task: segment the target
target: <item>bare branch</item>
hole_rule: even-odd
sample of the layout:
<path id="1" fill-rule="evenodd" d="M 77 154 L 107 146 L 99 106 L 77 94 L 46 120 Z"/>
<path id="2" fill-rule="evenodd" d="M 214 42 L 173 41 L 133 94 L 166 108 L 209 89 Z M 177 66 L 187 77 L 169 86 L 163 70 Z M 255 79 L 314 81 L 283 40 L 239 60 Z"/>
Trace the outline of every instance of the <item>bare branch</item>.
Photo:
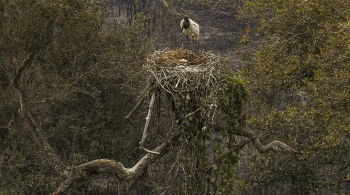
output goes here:
<path id="1" fill-rule="evenodd" d="M 21 83 L 22 74 L 25 68 L 30 66 L 32 64 L 34 57 L 34 53 L 31 53 L 17 70 L 15 77 L 12 83 L 19 93 L 20 97 L 21 115 L 25 122 L 28 126 L 35 140 L 41 149 L 54 167 L 57 172 L 62 175 L 66 166 L 65 166 L 57 155 L 47 141 L 42 132 L 41 128 L 37 123 L 30 112 L 28 103 L 27 96 L 25 89 L 23 86 L 23 83 Z"/>
<path id="2" fill-rule="evenodd" d="M 66 170 L 65 173 L 66 179 L 61 183 L 59 187 L 56 191 L 51 194 L 54 195 L 59 195 L 65 193 L 76 180 L 86 177 L 93 174 L 107 173 L 111 173 L 117 176 L 118 179 L 126 179 L 127 176 L 130 175 L 130 170 L 126 169 L 122 164 L 113 160 L 105 159 L 97 159 L 72 168 Z"/>
<path id="3" fill-rule="evenodd" d="M 161 153 L 153 151 L 147 149 L 143 147 L 140 147 L 141 149 L 148 153 L 155 154 L 159 155 Z"/>
<path id="4" fill-rule="evenodd" d="M 146 121 L 142 137 L 141 141 L 139 142 L 140 148 L 149 153 L 156 154 L 160 154 L 157 152 L 151 151 L 145 148 L 144 149 L 144 144 L 147 134 L 147 132 L 151 116 L 154 105 L 155 99 L 155 95 L 153 92 L 151 98 L 150 102 L 148 114 L 146 118 Z"/>
<path id="5" fill-rule="evenodd" d="M 154 149 L 155 153 L 156 151 L 160 155 L 156 154 L 149 153 L 144 156 L 131 168 L 126 168 L 119 162 L 113 160 L 107 159 L 101 159 L 95 160 L 70 168 L 66 170 L 64 175 L 65 179 L 61 184 L 57 190 L 50 195 L 59 195 L 63 194 L 68 191 L 72 184 L 79 179 L 95 174 L 108 173 L 115 175 L 120 183 L 125 183 L 130 184 L 126 187 L 122 188 L 121 194 L 126 194 L 133 183 L 142 176 L 149 166 L 168 152 L 172 150 L 168 150 L 176 145 L 181 135 L 180 133 L 173 137 L 168 141 L 163 143 Z"/>
<path id="6" fill-rule="evenodd" d="M 234 133 L 237 135 L 243 136 L 249 138 L 250 140 L 260 153 L 265 153 L 272 150 L 276 152 L 277 151 L 280 149 L 282 149 L 289 153 L 293 154 L 297 154 L 298 152 L 286 144 L 280 141 L 275 140 L 270 143 L 266 145 L 263 145 L 260 141 L 255 135 L 253 131 L 248 130 L 242 127 L 241 128 L 237 128 L 239 129 Z"/>
<path id="7" fill-rule="evenodd" d="M 127 120 L 131 118 L 131 117 L 134 113 L 142 104 L 145 99 L 146 95 L 149 91 L 149 89 L 150 89 L 152 85 L 151 82 L 148 82 L 146 87 L 145 87 L 141 93 L 141 97 L 137 104 L 136 105 L 131 111 L 125 118 Z"/>
<path id="8" fill-rule="evenodd" d="M 143 95 L 136 105 L 131 111 L 125 118 L 127 120 L 131 118 L 131 117 L 134 113 L 142 104 L 145 99 L 145 95 L 144 97 Z"/>
<path id="9" fill-rule="evenodd" d="M 147 132 L 151 116 L 153 107 L 154 106 L 155 98 L 155 94 L 153 93 L 151 97 L 151 100 L 150 101 L 148 114 L 146 118 L 146 122 L 144 127 L 143 136 L 142 134 L 142 139 L 139 143 L 141 148 L 142 147 L 144 146 L 144 142 L 147 135 Z"/>
<path id="10" fill-rule="evenodd" d="M 248 138 L 260 153 L 265 153 L 271 151 L 271 150 L 275 152 L 280 151 L 280 149 L 281 149 L 291 154 L 298 154 L 298 152 L 291 147 L 281 141 L 275 140 L 269 143 L 270 144 L 263 145 L 260 141 L 256 136 L 254 132 L 250 130 L 248 130 L 245 124 L 245 119 L 241 120 L 239 125 L 237 129 L 232 133 L 239 136 L 242 136 Z M 217 123 L 215 127 L 215 128 L 219 130 L 222 129 L 228 129 L 229 127 L 225 124 Z M 241 142 L 244 143 L 246 142 Z"/>

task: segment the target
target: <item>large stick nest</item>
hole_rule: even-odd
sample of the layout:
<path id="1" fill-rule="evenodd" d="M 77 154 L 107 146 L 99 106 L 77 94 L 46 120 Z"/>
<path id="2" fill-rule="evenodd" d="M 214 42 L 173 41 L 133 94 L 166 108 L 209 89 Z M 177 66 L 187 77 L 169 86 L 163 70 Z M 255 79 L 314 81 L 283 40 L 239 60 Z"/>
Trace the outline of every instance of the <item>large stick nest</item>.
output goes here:
<path id="1" fill-rule="evenodd" d="M 171 94 L 176 104 L 176 106 L 184 115 L 196 111 L 200 111 L 202 118 L 205 114 L 208 118 L 209 111 L 216 107 L 220 98 L 223 94 L 222 85 L 220 79 L 228 68 L 227 62 L 224 58 L 209 52 L 197 51 L 199 52 L 194 53 L 188 50 L 179 49 L 177 50 L 173 50 L 157 51 L 150 55 L 148 57 L 143 67 L 144 71 L 147 72 L 152 83 L 158 88 L 164 89 L 167 93 Z"/>

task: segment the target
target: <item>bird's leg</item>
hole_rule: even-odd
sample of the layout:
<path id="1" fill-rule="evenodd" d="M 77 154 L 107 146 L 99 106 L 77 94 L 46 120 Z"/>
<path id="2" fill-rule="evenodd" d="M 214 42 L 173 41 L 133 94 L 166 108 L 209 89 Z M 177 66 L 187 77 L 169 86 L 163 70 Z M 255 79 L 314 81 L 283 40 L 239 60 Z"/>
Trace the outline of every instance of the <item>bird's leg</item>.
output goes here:
<path id="1" fill-rule="evenodd" d="M 187 51 L 189 47 L 190 43 L 189 40 L 189 36 L 187 34 L 187 38 L 188 46 L 186 52 L 186 57 L 188 61 L 188 56 Z"/>
<path id="2" fill-rule="evenodd" d="M 196 50 L 195 40 L 193 38 L 192 42 L 192 46 L 194 50 L 195 54 L 196 52 L 197 48 Z"/>

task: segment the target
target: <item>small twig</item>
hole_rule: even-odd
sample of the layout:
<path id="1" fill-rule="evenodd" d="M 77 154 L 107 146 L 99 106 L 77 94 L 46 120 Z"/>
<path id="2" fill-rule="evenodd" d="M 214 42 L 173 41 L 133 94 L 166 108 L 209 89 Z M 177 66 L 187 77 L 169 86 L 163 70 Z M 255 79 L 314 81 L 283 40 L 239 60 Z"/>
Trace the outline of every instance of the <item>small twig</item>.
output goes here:
<path id="1" fill-rule="evenodd" d="M 185 119 L 190 116 L 194 114 L 202 108 L 198 108 L 198 109 L 186 115 L 184 118 Z"/>
<path id="2" fill-rule="evenodd" d="M 134 113 L 142 104 L 145 99 L 145 96 L 142 96 L 142 97 L 131 111 L 125 118 L 127 120 L 131 118 L 131 117 Z"/>

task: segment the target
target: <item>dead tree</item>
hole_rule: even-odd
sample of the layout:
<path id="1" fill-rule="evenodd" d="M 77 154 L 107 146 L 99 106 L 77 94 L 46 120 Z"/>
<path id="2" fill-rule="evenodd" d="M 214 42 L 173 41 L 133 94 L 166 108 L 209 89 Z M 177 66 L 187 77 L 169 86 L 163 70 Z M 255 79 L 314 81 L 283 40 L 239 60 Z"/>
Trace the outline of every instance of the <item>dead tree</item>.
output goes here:
<path id="1" fill-rule="evenodd" d="M 266 145 L 262 144 L 255 136 L 253 132 L 245 127 L 241 104 L 243 103 L 240 95 L 241 86 L 227 82 L 223 78 L 231 72 L 224 59 L 209 52 L 194 53 L 180 49 L 168 51 L 158 51 L 148 56 L 143 68 L 148 76 L 148 81 L 140 95 L 139 101 L 126 118 L 130 119 L 145 102 L 146 97 L 150 97 L 147 115 L 139 147 L 147 153 L 132 167 L 127 168 L 120 162 L 110 159 L 98 159 L 76 166 L 69 166 L 61 160 L 45 138 L 42 130 L 31 114 L 22 76 L 23 71 L 33 63 L 35 54 L 30 54 L 18 69 L 12 84 L 19 93 L 21 108 L 21 114 L 38 145 L 58 174 L 62 176 L 62 182 L 52 195 L 64 194 L 77 180 L 98 174 L 107 173 L 112 174 L 118 179 L 118 194 L 127 194 L 138 179 L 145 173 L 149 166 L 169 152 L 180 146 L 184 141 L 188 142 L 200 133 L 210 134 L 223 132 L 248 138 L 236 146 L 225 151 L 216 159 L 212 159 L 213 166 L 219 163 L 237 149 L 242 147 L 250 142 L 262 153 L 270 151 L 276 151 L 280 149 L 293 154 L 297 153 L 294 149 L 279 141 L 274 141 Z M 147 138 L 153 110 L 157 98 L 161 99 L 169 104 L 167 112 L 173 117 L 167 120 L 174 120 L 176 127 L 168 135 L 162 143 L 153 148 L 147 148 Z M 222 112 L 231 105 L 235 108 L 229 109 L 232 114 Z M 227 91 L 232 92 L 232 98 L 227 95 Z M 207 186 L 204 193 L 208 191 Z M 213 167 L 208 167 L 209 171 Z"/>

